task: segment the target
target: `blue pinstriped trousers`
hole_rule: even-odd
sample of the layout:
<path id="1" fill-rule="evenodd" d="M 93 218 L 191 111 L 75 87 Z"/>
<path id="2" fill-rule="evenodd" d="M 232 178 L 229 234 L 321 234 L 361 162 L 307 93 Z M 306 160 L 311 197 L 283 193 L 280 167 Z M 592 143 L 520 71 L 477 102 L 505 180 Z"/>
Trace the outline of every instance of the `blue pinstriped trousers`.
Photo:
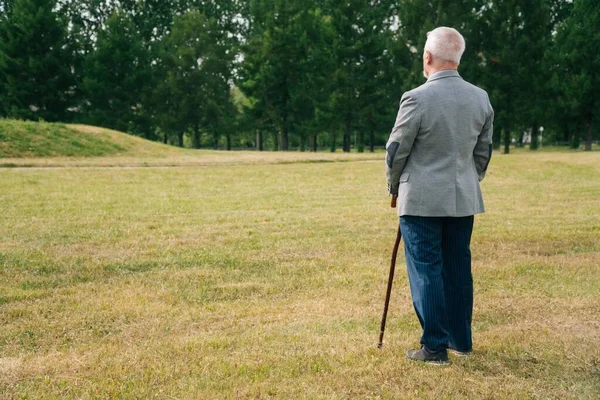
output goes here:
<path id="1" fill-rule="evenodd" d="M 472 338 L 471 327 L 473 303 L 473 283 L 471 269 L 470 241 L 473 228 L 474 217 L 435 217 L 401 216 L 400 221 L 403 238 L 412 299 L 414 307 L 423 331 L 420 342 L 430 350 L 436 351 L 449 346 L 460 351 L 468 351 L 472 349 Z"/>

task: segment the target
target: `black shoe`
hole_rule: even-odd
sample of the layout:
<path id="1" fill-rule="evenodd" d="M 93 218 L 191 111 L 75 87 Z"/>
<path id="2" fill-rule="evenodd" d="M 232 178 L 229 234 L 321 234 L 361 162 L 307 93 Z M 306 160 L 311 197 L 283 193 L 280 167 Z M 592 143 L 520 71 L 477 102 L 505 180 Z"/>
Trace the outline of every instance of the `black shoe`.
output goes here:
<path id="1" fill-rule="evenodd" d="M 407 351 L 406 355 L 409 360 L 425 362 L 425 363 L 437 365 L 442 365 L 449 364 L 448 354 L 446 349 L 444 348 L 436 352 L 433 352 L 427 349 L 426 346 L 422 346 L 419 350 L 411 350 Z"/>
<path id="2" fill-rule="evenodd" d="M 462 357 L 467 357 L 471 355 L 472 354 L 472 350 L 464 351 L 458 350 L 451 346 L 449 346 L 448 349 L 451 353 L 457 356 Z"/>

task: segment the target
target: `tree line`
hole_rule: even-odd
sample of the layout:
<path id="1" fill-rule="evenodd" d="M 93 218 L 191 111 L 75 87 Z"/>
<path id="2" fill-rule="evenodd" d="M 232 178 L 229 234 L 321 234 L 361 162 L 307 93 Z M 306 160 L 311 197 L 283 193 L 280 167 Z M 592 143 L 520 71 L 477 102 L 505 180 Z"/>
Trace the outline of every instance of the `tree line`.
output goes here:
<path id="1" fill-rule="evenodd" d="M 538 147 L 540 132 L 547 141 L 591 149 L 593 140 L 599 138 L 598 119 L 600 84 L 600 3 L 596 0 L 403 0 L 0 0 L 0 117 L 93 124 L 180 146 L 315 151 L 320 148 L 366 151 L 385 144 L 403 92 L 422 83 L 422 53 L 428 31 L 438 26 L 453 26 L 465 36 L 467 48 L 458 72 L 467 80 L 487 90 L 495 110 L 494 145 L 508 152 L 512 143 L 522 144 L 526 138 L 532 151 Z"/>

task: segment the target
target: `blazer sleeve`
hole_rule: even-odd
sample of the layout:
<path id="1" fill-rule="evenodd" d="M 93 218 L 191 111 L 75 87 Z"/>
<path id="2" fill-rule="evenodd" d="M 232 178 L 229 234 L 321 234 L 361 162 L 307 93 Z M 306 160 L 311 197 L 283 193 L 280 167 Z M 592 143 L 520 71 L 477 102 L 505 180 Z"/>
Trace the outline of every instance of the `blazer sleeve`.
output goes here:
<path id="1" fill-rule="evenodd" d="M 494 112 L 488 98 L 488 116 L 480 134 L 473 152 L 474 159 L 477 173 L 480 181 L 484 179 L 488 166 L 492 156 L 492 142 L 493 128 Z"/>
<path id="2" fill-rule="evenodd" d="M 405 166 L 420 127 L 420 122 L 421 118 L 417 100 L 414 94 L 407 92 L 401 98 L 399 110 L 395 124 L 393 128 L 386 146 L 386 175 L 389 194 L 398 194 L 400 176 Z"/>

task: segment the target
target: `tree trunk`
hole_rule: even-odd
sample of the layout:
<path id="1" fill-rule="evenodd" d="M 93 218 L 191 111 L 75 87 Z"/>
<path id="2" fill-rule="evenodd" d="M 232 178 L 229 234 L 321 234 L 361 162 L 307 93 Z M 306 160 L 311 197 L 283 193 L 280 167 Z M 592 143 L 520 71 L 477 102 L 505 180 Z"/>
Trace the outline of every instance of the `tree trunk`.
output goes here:
<path id="1" fill-rule="evenodd" d="M 163 144 L 168 144 L 168 134 L 165 132 L 163 135 Z"/>
<path id="2" fill-rule="evenodd" d="M 311 151 L 313 152 L 317 152 L 318 143 L 317 140 L 317 135 L 316 133 L 312 135 L 311 147 Z"/>
<path id="3" fill-rule="evenodd" d="M 357 152 L 362 153 L 364 152 L 364 130 L 361 128 L 359 131 L 358 136 Z"/>
<path id="4" fill-rule="evenodd" d="M 518 142 L 517 143 L 517 147 L 522 147 L 524 144 L 524 139 L 525 131 L 521 131 Z"/>
<path id="5" fill-rule="evenodd" d="M 510 124 L 508 124 L 505 126 L 504 145 L 504 154 L 508 154 L 510 153 L 511 133 L 510 128 Z"/>
<path id="6" fill-rule="evenodd" d="M 539 146 L 538 139 L 539 127 L 537 121 L 534 121 L 532 125 L 531 132 L 531 137 L 530 150 L 535 151 L 533 150 L 537 150 Z"/>
<path id="7" fill-rule="evenodd" d="M 284 115 L 283 126 L 282 125 L 281 138 L 281 150 L 284 151 L 288 151 L 289 149 L 289 137 L 287 120 L 287 116 Z"/>
<path id="8" fill-rule="evenodd" d="M 199 124 L 196 123 L 194 126 L 193 135 L 193 148 L 195 149 L 199 149 L 200 147 L 200 137 Z"/>
<path id="9" fill-rule="evenodd" d="M 592 149 L 593 127 L 592 121 L 592 117 L 591 115 L 587 117 L 586 126 L 587 130 L 586 134 L 585 147 L 585 151 L 591 151 Z"/>
<path id="10" fill-rule="evenodd" d="M 303 133 L 300 138 L 300 151 L 303 152 L 305 151 L 306 145 L 306 137 Z"/>
<path id="11" fill-rule="evenodd" d="M 262 131 L 261 129 L 257 129 L 256 134 L 256 142 L 257 150 L 259 151 L 263 151 L 263 136 Z"/>
<path id="12" fill-rule="evenodd" d="M 343 141 L 343 151 L 347 153 L 351 151 L 351 137 L 349 134 L 345 133 L 344 132 Z"/>
<path id="13" fill-rule="evenodd" d="M 227 133 L 226 136 L 226 149 L 227 151 L 231 151 L 232 147 L 231 133 Z"/>
<path id="14" fill-rule="evenodd" d="M 492 142 L 494 151 L 495 150 L 499 150 L 501 148 L 502 138 L 502 125 L 498 124 L 494 126 L 494 128 Z"/>
<path id="15" fill-rule="evenodd" d="M 273 146 L 272 150 L 274 151 L 278 151 L 279 149 L 279 135 L 277 132 L 273 132 Z"/>
<path id="16" fill-rule="evenodd" d="M 288 114 L 287 108 L 288 102 L 288 96 L 289 94 L 287 90 L 287 75 L 284 82 L 284 97 L 283 101 L 284 103 L 283 112 L 283 116 L 281 136 L 281 151 L 288 151 L 289 149 Z"/>
<path id="17" fill-rule="evenodd" d="M 373 111 L 371 110 L 368 117 L 369 123 L 369 149 L 372 154 L 374 152 L 375 134 L 375 125 L 373 121 Z"/>
<path id="18" fill-rule="evenodd" d="M 351 119 L 349 115 L 347 115 L 345 126 L 345 130 L 343 138 L 343 151 L 346 152 L 350 152 L 351 146 Z"/>
<path id="19" fill-rule="evenodd" d="M 580 131 L 578 128 L 573 130 L 571 135 L 570 142 L 570 148 L 574 149 L 578 149 L 580 145 Z"/>
<path id="20" fill-rule="evenodd" d="M 337 144 L 337 135 L 334 133 L 332 133 L 330 146 L 330 150 L 332 153 L 336 152 Z"/>
<path id="21" fill-rule="evenodd" d="M 288 151 L 289 149 L 289 140 L 288 133 L 289 132 L 286 131 L 282 132 L 281 141 L 281 150 L 284 151 Z"/>
<path id="22" fill-rule="evenodd" d="M 178 143 L 179 147 L 183 148 L 184 146 L 184 133 L 182 132 L 178 132 L 177 137 L 178 135 Z"/>
<path id="23" fill-rule="evenodd" d="M 218 150 L 219 146 L 219 135 L 215 133 L 214 135 L 213 133 L 213 150 Z"/>

